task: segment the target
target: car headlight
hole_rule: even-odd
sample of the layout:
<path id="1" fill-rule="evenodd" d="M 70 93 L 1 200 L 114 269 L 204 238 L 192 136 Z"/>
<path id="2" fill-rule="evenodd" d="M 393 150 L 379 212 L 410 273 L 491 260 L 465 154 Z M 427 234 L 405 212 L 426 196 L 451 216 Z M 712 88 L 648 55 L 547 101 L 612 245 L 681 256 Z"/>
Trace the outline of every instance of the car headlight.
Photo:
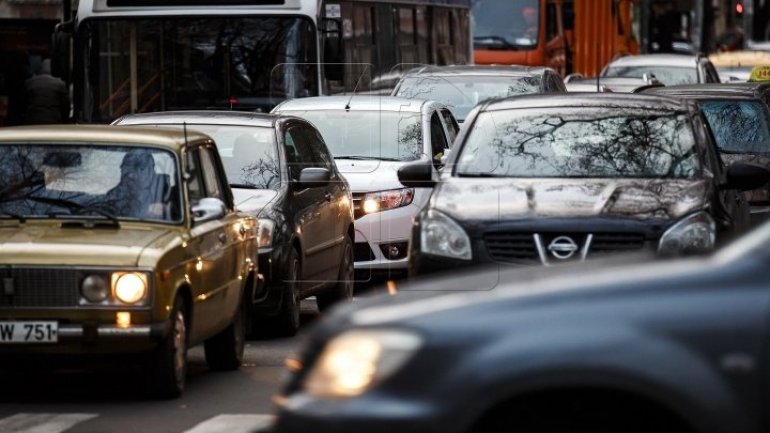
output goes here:
<path id="1" fill-rule="evenodd" d="M 109 288 L 103 276 L 95 274 L 92 274 L 85 277 L 81 283 L 81 294 L 89 303 L 99 303 L 105 301 L 109 294 Z"/>
<path id="2" fill-rule="evenodd" d="M 146 274 L 135 272 L 128 272 L 124 273 L 113 273 L 112 280 L 113 293 L 118 300 L 126 304 L 135 304 L 145 299 L 148 292 L 148 282 Z"/>
<path id="3" fill-rule="evenodd" d="M 303 383 L 304 388 L 311 394 L 328 397 L 352 397 L 363 393 L 398 370 L 421 345 L 421 338 L 416 334 L 400 330 L 355 330 L 343 333 L 328 342 Z"/>
<path id="4" fill-rule="evenodd" d="M 471 244 L 470 239 L 462 227 L 449 217 L 440 212 L 433 210 L 429 210 L 421 221 L 420 244 L 420 249 L 424 253 L 457 259 L 472 260 Z"/>
<path id="5" fill-rule="evenodd" d="M 399 207 L 406 206 L 412 203 L 414 196 L 414 188 L 404 188 L 398 189 L 368 193 L 364 196 L 363 203 L 363 209 L 366 214 L 378 212 Z"/>
<path id="6" fill-rule="evenodd" d="M 668 228 L 660 238 L 658 250 L 659 254 L 670 255 L 675 254 L 705 252 L 713 249 L 715 245 L 716 229 L 716 225 L 712 217 L 708 214 L 704 212 L 699 212 L 688 216 Z"/>
<path id="7" fill-rule="evenodd" d="M 258 247 L 268 247 L 272 245 L 272 237 L 275 225 L 274 221 L 267 219 L 258 219 L 257 235 L 258 243 Z"/>

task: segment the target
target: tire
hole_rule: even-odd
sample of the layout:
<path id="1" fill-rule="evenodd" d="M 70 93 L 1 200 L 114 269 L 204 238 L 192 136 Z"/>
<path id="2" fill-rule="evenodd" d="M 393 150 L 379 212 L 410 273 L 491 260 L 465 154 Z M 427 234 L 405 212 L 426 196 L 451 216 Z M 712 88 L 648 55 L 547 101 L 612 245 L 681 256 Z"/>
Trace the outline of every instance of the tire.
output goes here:
<path id="1" fill-rule="evenodd" d="M 156 349 L 151 352 L 146 367 L 152 373 L 148 375 L 150 379 L 147 388 L 151 395 L 160 398 L 178 398 L 184 390 L 187 370 L 187 318 L 185 305 L 181 298 L 177 296 L 170 317 L 170 329 L 169 333 Z"/>
<path id="2" fill-rule="evenodd" d="M 204 349 L 206 362 L 210 370 L 217 371 L 230 371 L 238 369 L 242 363 L 245 344 L 245 336 L 246 328 L 244 306 L 241 302 L 231 324 L 218 334 L 208 339 L 204 343 Z"/>
<path id="3" fill-rule="evenodd" d="M 294 336 L 298 332 L 300 325 L 300 297 L 299 282 L 301 274 L 301 264 L 297 250 L 292 248 L 289 256 L 286 273 L 283 280 L 284 286 L 280 309 L 277 315 L 271 322 L 271 335 L 286 337 Z"/>
<path id="4" fill-rule="evenodd" d="M 325 312 L 332 306 L 338 302 L 345 301 L 352 301 L 354 286 L 354 268 L 353 247 L 351 239 L 346 236 L 342 259 L 338 276 L 337 284 L 327 292 L 316 296 L 318 308 L 320 312 Z"/>

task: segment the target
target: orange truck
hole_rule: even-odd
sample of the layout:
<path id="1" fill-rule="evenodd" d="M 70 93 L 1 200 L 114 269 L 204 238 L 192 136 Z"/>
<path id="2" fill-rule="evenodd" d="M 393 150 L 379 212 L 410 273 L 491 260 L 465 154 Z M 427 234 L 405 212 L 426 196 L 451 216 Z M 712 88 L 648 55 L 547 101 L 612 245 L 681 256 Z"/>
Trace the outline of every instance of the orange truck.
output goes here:
<path id="1" fill-rule="evenodd" d="M 580 73 L 586 76 L 596 76 L 603 66 L 615 57 L 621 55 L 638 53 L 638 44 L 632 32 L 633 0 L 473 0 L 472 6 L 474 49 L 474 63 L 479 64 L 501 64 L 546 65 L 554 68 L 564 76 L 570 73 Z"/>

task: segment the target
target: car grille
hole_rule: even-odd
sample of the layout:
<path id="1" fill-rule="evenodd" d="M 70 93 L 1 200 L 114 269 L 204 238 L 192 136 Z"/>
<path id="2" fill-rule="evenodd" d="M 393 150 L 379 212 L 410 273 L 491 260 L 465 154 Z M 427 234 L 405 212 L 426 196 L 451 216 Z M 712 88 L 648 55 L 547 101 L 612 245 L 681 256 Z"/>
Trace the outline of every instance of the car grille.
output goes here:
<path id="1" fill-rule="evenodd" d="M 492 261 L 506 263 L 543 263 L 543 257 L 547 263 L 553 263 L 565 260 L 580 260 L 587 243 L 588 247 L 586 258 L 596 255 L 609 253 L 642 250 L 645 245 L 645 235 L 641 233 L 543 233 L 537 234 L 521 232 L 493 232 L 484 234 L 484 242 L 488 253 Z M 573 247 L 575 251 L 566 259 L 558 258 L 548 247 L 559 237 L 568 237 L 574 241 Z"/>
<path id="2" fill-rule="evenodd" d="M 363 208 L 363 200 L 366 194 L 364 193 L 352 193 L 353 203 L 354 219 L 359 219 L 365 215 Z"/>
<path id="3" fill-rule="evenodd" d="M 78 272 L 72 269 L 40 268 L 0 268 L 0 279 L 2 283 L 0 287 L 0 307 L 70 307 L 78 305 Z"/>
<path id="4" fill-rule="evenodd" d="M 375 255 L 367 242 L 356 242 L 354 245 L 354 262 L 374 261 Z"/>

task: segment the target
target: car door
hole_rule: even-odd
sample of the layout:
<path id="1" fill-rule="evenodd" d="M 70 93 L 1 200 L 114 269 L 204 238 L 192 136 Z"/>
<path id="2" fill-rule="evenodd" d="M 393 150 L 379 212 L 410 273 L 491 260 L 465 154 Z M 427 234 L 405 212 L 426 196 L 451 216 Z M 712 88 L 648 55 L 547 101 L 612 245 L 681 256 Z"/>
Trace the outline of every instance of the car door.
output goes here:
<path id="1" fill-rule="evenodd" d="M 343 251 L 342 250 L 348 227 L 351 221 L 349 206 L 344 205 L 351 202 L 348 198 L 348 187 L 341 175 L 337 172 L 336 165 L 320 133 L 310 125 L 306 125 L 304 129 L 315 160 L 318 165 L 329 170 L 331 174 L 331 180 L 324 190 L 325 201 L 322 206 L 321 215 L 323 226 L 329 229 L 327 241 L 329 245 L 327 264 L 328 268 L 324 271 L 332 281 L 337 278 Z"/>
<path id="2" fill-rule="evenodd" d="M 240 242 L 237 226 L 240 221 L 234 210 L 230 196 L 213 146 L 200 146 L 194 153 L 198 164 L 197 172 L 203 188 L 199 193 L 199 198 L 217 198 L 225 204 L 225 216 L 194 224 L 192 231 L 192 241 L 198 245 L 199 255 L 196 264 L 196 270 L 202 273 L 203 288 L 193 301 L 200 306 L 197 313 L 199 318 L 206 318 L 196 323 L 202 327 L 198 330 L 203 334 L 214 332 L 229 324 L 240 297 L 239 289 L 238 254 Z"/>
<path id="3" fill-rule="evenodd" d="M 286 123 L 286 128 L 283 133 L 283 145 L 285 150 L 291 191 L 292 208 L 291 212 L 300 242 L 302 246 L 301 268 L 302 290 L 315 286 L 324 275 L 324 270 L 328 269 L 327 259 L 323 255 L 328 252 L 331 229 L 324 226 L 323 211 L 327 201 L 325 195 L 325 188 L 301 188 L 296 186 L 295 182 L 299 180 L 301 170 L 308 167 L 317 167 L 313 153 L 308 143 L 307 135 L 304 131 L 304 124 L 298 121 Z"/>

